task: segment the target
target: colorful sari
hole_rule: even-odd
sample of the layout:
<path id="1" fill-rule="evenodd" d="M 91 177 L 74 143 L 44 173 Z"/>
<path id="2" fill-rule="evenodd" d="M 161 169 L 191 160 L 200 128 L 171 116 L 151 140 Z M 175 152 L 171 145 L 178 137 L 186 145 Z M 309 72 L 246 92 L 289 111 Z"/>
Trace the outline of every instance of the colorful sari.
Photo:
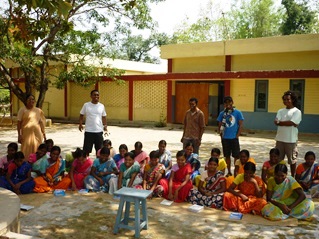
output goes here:
<path id="1" fill-rule="evenodd" d="M 241 159 L 237 159 L 235 163 L 235 167 L 238 166 L 238 170 L 237 175 L 245 173 L 244 172 L 244 165 L 246 164 L 242 164 L 240 160 Z M 235 178 L 234 176 L 229 176 L 228 178 L 227 176 L 226 183 L 226 188 L 228 188 L 233 182 Z M 256 163 L 254 159 L 253 158 L 249 158 L 247 162 L 251 162 L 255 164 L 256 166 Z"/>
<path id="2" fill-rule="evenodd" d="M 154 184 L 157 176 L 160 172 L 161 173 L 165 172 L 165 167 L 163 164 L 159 164 L 155 166 L 152 167 L 149 163 L 145 166 L 144 175 L 145 173 L 144 178 L 146 175 L 146 190 L 150 190 Z M 158 184 L 155 188 L 153 192 L 153 196 L 157 196 L 161 195 L 163 191 L 163 187 L 162 186 Z M 144 187 L 140 188 L 143 189 L 143 188 Z"/>
<path id="3" fill-rule="evenodd" d="M 46 120 L 43 112 L 41 109 L 34 107 L 32 109 L 28 109 L 24 107 L 19 110 L 17 117 L 19 122 L 20 120 L 21 124 L 21 131 L 22 139 L 21 150 L 24 154 L 26 160 L 28 160 L 30 154 L 36 152 L 38 148 L 38 147 L 43 141 L 43 134 Z"/>
<path id="4" fill-rule="evenodd" d="M 305 183 L 308 184 L 310 183 L 310 187 L 309 190 L 313 187 L 319 185 L 317 184 L 313 184 L 312 182 L 317 179 L 319 179 L 319 164 L 315 163 L 313 163 L 313 164 L 310 168 L 306 169 L 303 164 L 298 165 L 297 169 L 296 170 L 296 174 L 299 175 L 300 175 L 300 181 Z"/>
<path id="5" fill-rule="evenodd" d="M 144 169 L 145 165 L 147 165 L 149 162 L 149 156 L 145 151 L 141 151 L 138 155 L 135 155 L 135 153 L 134 149 L 132 152 L 133 152 L 135 156 L 134 159 L 134 160 L 140 164 L 140 170 L 142 174 L 144 173 Z"/>
<path id="6" fill-rule="evenodd" d="M 72 164 L 73 168 L 74 166 L 73 177 L 74 182 L 76 185 L 77 189 L 83 189 L 84 187 L 84 180 L 90 172 L 93 162 L 88 156 L 84 162 L 81 162 L 77 159 L 74 160 Z"/>
<path id="7" fill-rule="evenodd" d="M 223 198 L 224 192 L 220 193 L 210 196 L 206 196 L 201 193 L 198 189 L 191 189 L 188 196 L 189 198 L 189 202 L 193 204 L 202 205 L 208 207 L 216 208 L 221 209 L 223 205 Z M 215 192 L 221 188 L 221 182 L 225 182 L 226 180 L 223 173 L 221 171 L 217 171 L 214 175 L 209 177 L 207 174 L 207 170 L 200 176 L 202 176 L 201 181 L 206 182 L 205 189 L 211 192 Z"/>
<path id="8" fill-rule="evenodd" d="M 57 189 L 62 189 L 67 190 L 69 187 L 71 183 L 71 179 L 68 177 L 61 177 L 61 175 L 65 170 L 65 160 L 59 157 L 56 162 L 54 162 L 50 164 L 49 159 L 48 159 L 42 163 L 46 165 L 46 169 L 45 174 L 46 178 L 51 182 L 55 182 L 54 183 L 53 185 L 49 185 L 49 183 L 45 180 L 43 176 L 36 177 L 34 180 L 35 181 L 35 185 L 34 192 L 40 193 L 45 192 L 51 191 Z"/>
<path id="9" fill-rule="evenodd" d="M 266 218 L 272 220 L 282 220 L 286 219 L 290 216 L 299 219 L 305 219 L 309 218 L 313 215 L 314 211 L 314 204 L 312 200 L 306 198 L 300 203 L 292 209 L 289 215 L 284 214 L 279 207 L 276 206 L 269 202 L 262 210 L 262 215 Z M 273 177 L 268 180 L 268 190 L 273 192 L 272 199 L 278 202 L 286 205 L 290 205 L 296 201 L 298 197 L 298 195 L 294 190 L 301 187 L 297 181 L 291 176 L 287 176 L 285 180 L 281 184 L 277 184 Z"/>
<path id="10" fill-rule="evenodd" d="M 1 157 L 0 160 L 0 169 L 3 169 L 0 172 L 2 173 L 0 174 L 5 176 L 8 170 L 8 167 L 11 162 L 13 162 L 13 159 L 9 159 L 9 161 L 6 154 L 5 156 Z"/>
<path id="11" fill-rule="evenodd" d="M 173 183 L 172 188 L 172 193 L 174 194 L 176 189 L 185 181 L 186 175 L 191 174 L 192 172 L 191 164 L 187 163 L 181 168 L 179 168 L 177 164 L 173 165 L 172 170 L 174 173 Z M 188 195 L 190 190 L 194 187 L 193 186 L 191 179 L 179 190 L 178 194 L 178 198 L 174 200 L 176 201 L 174 202 L 182 202 L 186 201 Z M 163 197 L 167 199 L 168 199 L 169 189 L 169 179 L 164 178 L 166 179 L 160 179 L 159 184 L 163 186 Z"/>
<path id="12" fill-rule="evenodd" d="M 28 162 L 23 162 L 21 166 L 19 167 L 13 162 L 11 162 L 8 167 L 8 174 L 11 174 L 10 179 L 14 185 L 21 182 L 25 180 L 29 177 L 29 173 L 31 172 L 31 166 Z M 35 185 L 35 183 L 32 178 L 31 180 L 26 182 L 21 185 L 19 191 L 23 194 L 32 193 Z M 0 177 L 0 187 L 6 188 L 7 189 L 11 191 L 14 191 L 12 186 L 11 185 L 7 180 L 5 176 L 1 176 L 3 177 Z"/>
<path id="13" fill-rule="evenodd" d="M 107 187 L 106 189 L 103 189 L 104 186 L 108 186 L 107 185 L 112 177 L 115 177 L 115 174 L 108 174 L 100 177 L 100 176 L 97 175 L 101 172 L 113 172 L 116 167 L 116 165 L 113 159 L 111 157 L 110 159 L 106 161 L 101 163 L 99 158 L 96 158 L 93 163 L 92 169 L 93 168 L 95 168 L 95 174 L 103 180 L 104 184 L 105 185 L 100 185 L 100 183 L 92 174 L 87 176 L 84 180 L 84 182 L 85 188 L 91 190 L 96 191 L 100 191 L 101 189 L 107 191 Z"/>
<path id="14" fill-rule="evenodd" d="M 113 159 L 115 162 L 118 169 L 120 169 L 120 165 L 123 163 L 124 163 L 125 158 L 120 155 L 122 154 L 115 154 L 113 158 Z"/>
<path id="15" fill-rule="evenodd" d="M 141 184 L 143 180 L 140 174 L 140 165 L 136 160 L 133 165 L 131 167 L 127 168 L 124 162 L 120 167 L 120 172 L 124 173 L 123 174 L 122 181 L 122 187 L 127 187 L 130 181 L 132 176 L 134 173 L 138 173 L 135 178 L 133 182 L 132 187 L 138 188 L 138 184 L 139 186 Z M 117 177 L 112 177 L 109 181 L 109 194 L 113 195 L 114 192 L 118 190 L 118 177 L 116 176 Z"/>
<path id="16" fill-rule="evenodd" d="M 171 168 L 169 168 L 171 161 L 172 163 L 171 152 L 165 149 L 165 150 L 159 157 L 159 163 L 164 165 L 165 167 L 165 177 L 168 178 L 169 178 L 170 172 L 171 172 Z M 157 153 L 159 153 L 159 150 L 156 150 Z"/>
<path id="17" fill-rule="evenodd" d="M 256 214 L 260 215 L 262 209 L 267 203 L 265 199 L 256 197 L 256 191 L 254 183 L 245 181 L 244 178 L 244 174 L 241 174 L 237 175 L 233 183 L 237 185 L 238 190 L 243 194 L 248 197 L 249 200 L 244 202 L 241 198 L 229 192 L 224 193 L 223 206 L 224 210 L 229 211 L 234 211 L 244 213 L 250 213 L 252 212 Z M 263 193 L 265 193 L 265 185 L 261 178 L 257 176 L 253 177 L 257 182 L 258 186 L 262 189 Z"/>

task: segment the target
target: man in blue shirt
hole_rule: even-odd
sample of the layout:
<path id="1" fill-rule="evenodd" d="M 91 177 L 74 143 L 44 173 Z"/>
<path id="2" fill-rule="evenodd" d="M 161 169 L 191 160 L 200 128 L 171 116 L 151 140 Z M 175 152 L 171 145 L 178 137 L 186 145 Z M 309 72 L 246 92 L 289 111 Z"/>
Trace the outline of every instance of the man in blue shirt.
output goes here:
<path id="1" fill-rule="evenodd" d="M 234 163 L 239 157 L 240 148 L 239 141 L 239 137 L 241 133 L 244 118 L 241 112 L 234 107 L 232 97 L 226 96 L 224 99 L 224 109 L 219 115 L 217 119 L 218 123 L 218 131 L 221 137 L 222 145 L 223 149 L 223 153 L 226 160 L 228 172 L 227 176 L 231 176 L 231 155 L 234 159 Z"/>

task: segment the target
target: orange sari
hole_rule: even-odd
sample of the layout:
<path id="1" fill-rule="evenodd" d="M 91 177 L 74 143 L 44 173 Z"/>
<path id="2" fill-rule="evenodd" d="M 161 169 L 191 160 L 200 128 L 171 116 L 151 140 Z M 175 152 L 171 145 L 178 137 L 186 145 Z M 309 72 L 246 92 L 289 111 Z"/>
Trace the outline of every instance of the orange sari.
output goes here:
<path id="1" fill-rule="evenodd" d="M 263 207 L 267 204 L 267 201 L 263 198 L 258 198 L 254 195 L 256 195 L 256 191 L 255 186 L 252 182 L 247 182 L 244 180 L 239 184 L 238 185 L 238 189 L 242 194 L 246 195 L 249 199 L 248 201 L 244 202 L 240 197 L 236 196 L 229 192 L 224 193 L 223 206 L 224 210 L 229 211 L 235 211 L 243 213 L 251 213 L 253 210 L 257 215 L 261 215 L 261 211 Z M 266 189 L 265 190 L 265 185 L 261 178 L 257 176 L 254 176 L 255 180 L 256 180 L 259 187 L 262 188 L 263 194 L 265 193 Z M 234 182 L 236 185 L 236 181 L 237 177 L 243 177 L 244 174 L 239 174 L 236 178 Z"/>
<path id="2" fill-rule="evenodd" d="M 48 165 L 45 176 L 47 177 L 50 182 L 54 182 L 54 184 L 53 185 L 49 185 L 48 181 L 45 180 L 43 176 L 36 177 L 34 180 L 35 183 L 34 192 L 41 193 L 55 190 L 56 189 L 62 189 L 67 190 L 69 187 L 71 183 L 71 179 L 68 177 L 63 177 L 60 182 L 57 180 L 62 172 L 64 171 L 65 167 L 65 162 L 63 162 L 59 157 L 58 159 L 55 163 L 51 164 Z"/>

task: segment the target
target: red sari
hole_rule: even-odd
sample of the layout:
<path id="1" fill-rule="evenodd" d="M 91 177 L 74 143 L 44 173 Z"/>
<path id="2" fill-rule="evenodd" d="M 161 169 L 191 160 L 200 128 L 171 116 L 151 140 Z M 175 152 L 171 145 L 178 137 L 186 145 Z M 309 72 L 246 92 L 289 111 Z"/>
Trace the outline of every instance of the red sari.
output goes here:
<path id="1" fill-rule="evenodd" d="M 82 163 L 77 159 L 75 159 L 72 165 L 74 167 L 73 178 L 76 185 L 77 189 L 83 189 L 84 187 L 84 180 L 86 176 L 90 174 L 90 172 L 93 162 L 88 156 L 87 159 Z"/>
<path id="2" fill-rule="evenodd" d="M 172 194 L 174 194 L 176 189 L 184 182 L 186 177 L 188 174 L 192 174 L 192 170 L 191 165 L 187 163 L 182 168 L 178 168 L 177 164 L 173 166 L 172 169 L 174 171 L 174 175 L 172 189 Z M 179 191 L 178 196 L 179 197 L 173 201 L 176 202 L 182 202 L 186 201 L 187 195 L 188 197 L 189 192 L 193 187 L 192 181 L 190 179 Z M 167 199 L 168 199 L 169 189 L 169 179 L 164 178 L 159 181 L 159 184 L 163 186 L 163 197 Z M 173 169 L 176 168 L 176 171 Z"/>
<path id="3" fill-rule="evenodd" d="M 245 202 L 239 197 L 229 192 L 224 193 L 223 206 L 224 210 L 229 211 L 235 211 L 243 213 L 251 213 L 253 210 L 256 214 L 261 215 L 261 211 L 262 209 L 267 203 L 265 199 L 256 197 L 256 190 L 254 185 L 252 182 L 248 182 L 244 180 L 244 181 L 239 184 L 238 185 L 238 190 L 249 198 L 249 200 Z M 256 176 L 255 175 L 255 180 L 256 180 L 259 187 L 262 188 L 263 193 L 265 193 L 265 187 L 264 183 L 260 177 Z M 242 176 L 243 176 L 243 174 L 239 174 L 236 178 Z M 234 182 L 235 183 L 236 179 Z"/>

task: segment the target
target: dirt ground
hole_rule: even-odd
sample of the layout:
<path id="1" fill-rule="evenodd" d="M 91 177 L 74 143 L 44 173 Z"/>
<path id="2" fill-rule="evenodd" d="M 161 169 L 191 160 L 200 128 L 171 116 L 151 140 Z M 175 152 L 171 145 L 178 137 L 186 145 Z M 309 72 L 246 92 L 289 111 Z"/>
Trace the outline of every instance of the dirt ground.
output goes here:
<path id="1" fill-rule="evenodd" d="M 141 238 L 199 238 L 294 238 L 318 238 L 319 202 L 315 202 L 316 206 L 316 213 L 311 222 L 300 221 L 291 223 L 281 222 L 272 223 L 257 216 L 247 215 L 240 221 L 230 221 L 226 212 L 210 209 L 198 213 L 188 212 L 188 203 L 178 204 L 174 203 L 171 207 L 160 205 L 161 199 L 157 198 L 147 201 L 149 229 L 141 231 Z M 119 201 L 104 193 L 90 193 L 84 195 L 69 191 L 65 197 L 56 197 L 49 193 L 24 195 L 20 196 L 22 203 L 35 206 L 35 208 L 27 212 L 21 212 L 21 233 L 42 238 L 134 238 L 134 231 L 121 229 L 118 235 L 113 235 L 113 229 Z M 120 144 L 126 143 L 131 150 L 136 141 L 141 141 L 146 152 L 157 149 L 158 140 L 165 139 L 167 143 L 167 149 L 171 150 L 173 156 L 182 146 L 180 139 L 182 134 L 181 125 L 159 128 L 151 126 L 137 127 L 109 126 L 110 138 L 116 150 Z M 260 175 L 262 163 L 267 160 L 269 151 L 274 145 L 274 132 L 247 132 L 246 136 L 240 137 L 241 149 L 248 149 L 257 163 L 257 175 Z M 70 124 L 53 124 L 51 128 L 46 129 L 47 137 L 53 139 L 62 149 L 62 155 L 75 150 L 76 147 L 82 147 L 83 141 L 83 133 L 79 132 L 76 125 Z M 220 139 L 213 128 L 208 128 L 205 132 L 200 151 L 200 158 L 203 163 L 209 158 L 211 147 L 217 147 L 221 148 Z M 300 157 L 299 162 L 303 161 L 303 156 L 309 149 L 319 155 L 319 135 L 311 134 L 301 134 L 299 144 Z M 0 155 L 5 155 L 7 143 L 17 142 L 17 134 L 15 129 L 9 128 L 0 128 Z"/>

